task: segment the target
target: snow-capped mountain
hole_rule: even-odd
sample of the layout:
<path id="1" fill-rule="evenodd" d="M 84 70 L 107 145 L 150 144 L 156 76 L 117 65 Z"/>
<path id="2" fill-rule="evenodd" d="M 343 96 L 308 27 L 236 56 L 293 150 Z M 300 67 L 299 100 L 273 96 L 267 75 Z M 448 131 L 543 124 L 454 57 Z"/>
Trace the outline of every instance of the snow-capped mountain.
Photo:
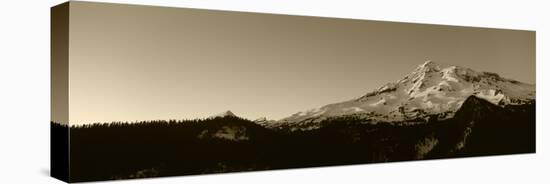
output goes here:
<path id="1" fill-rule="evenodd" d="M 351 116 L 363 119 L 367 122 L 373 123 L 380 122 L 403 122 L 436 116 L 439 120 L 451 118 L 469 96 L 475 96 L 500 106 L 525 104 L 535 100 L 535 85 L 504 78 L 495 73 L 475 71 L 467 68 L 456 66 L 444 66 L 431 61 L 427 61 L 417 67 L 414 71 L 398 81 L 386 84 L 377 89 L 358 98 L 297 113 L 276 122 L 267 123 L 263 125 L 270 127 L 295 124 L 312 129 L 320 127 L 319 122 L 328 118 Z"/>
<path id="2" fill-rule="evenodd" d="M 226 117 L 237 117 L 234 113 L 229 110 L 222 112 L 218 114 L 213 115 L 207 118 L 211 118 Z"/>

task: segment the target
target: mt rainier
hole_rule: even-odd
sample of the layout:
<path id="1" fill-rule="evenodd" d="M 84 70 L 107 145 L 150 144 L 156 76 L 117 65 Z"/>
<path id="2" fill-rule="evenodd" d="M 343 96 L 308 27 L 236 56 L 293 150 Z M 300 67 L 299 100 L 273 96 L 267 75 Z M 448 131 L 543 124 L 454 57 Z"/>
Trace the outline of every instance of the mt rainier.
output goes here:
<path id="1" fill-rule="evenodd" d="M 346 117 L 356 117 L 370 123 L 385 122 L 405 122 L 435 117 L 439 120 L 451 118 L 469 96 L 474 96 L 499 106 L 504 107 L 508 105 L 519 105 L 529 103 L 535 100 L 535 85 L 504 78 L 495 73 L 485 72 L 479 72 L 471 69 L 458 66 L 445 66 L 431 61 L 427 61 L 400 80 L 385 85 L 358 98 L 296 113 L 286 118 L 264 125 L 270 127 L 286 126 L 295 124 L 308 129 L 318 128 L 320 122 L 329 118 Z"/>

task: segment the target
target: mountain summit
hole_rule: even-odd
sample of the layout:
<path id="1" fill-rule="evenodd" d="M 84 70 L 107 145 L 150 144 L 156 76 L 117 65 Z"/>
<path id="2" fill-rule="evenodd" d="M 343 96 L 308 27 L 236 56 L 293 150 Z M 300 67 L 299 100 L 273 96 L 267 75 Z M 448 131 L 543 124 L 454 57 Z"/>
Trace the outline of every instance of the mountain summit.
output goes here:
<path id="1" fill-rule="evenodd" d="M 229 110 L 222 112 L 218 114 L 208 117 L 210 118 L 225 117 L 237 117 L 234 113 Z"/>
<path id="2" fill-rule="evenodd" d="M 348 116 L 366 120 L 364 122 L 401 122 L 427 118 L 435 115 L 439 119 L 446 119 L 451 118 L 469 96 L 475 96 L 499 106 L 518 105 L 532 102 L 535 98 L 535 85 L 504 78 L 495 73 L 475 71 L 471 69 L 457 66 L 445 66 L 432 61 L 426 61 L 400 80 L 385 85 L 358 98 L 297 113 L 282 119 L 269 126 L 276 126 L 283 124 L 312 124 L 307 128 L 317 128 L 319 122 L 328 118 Z"/>

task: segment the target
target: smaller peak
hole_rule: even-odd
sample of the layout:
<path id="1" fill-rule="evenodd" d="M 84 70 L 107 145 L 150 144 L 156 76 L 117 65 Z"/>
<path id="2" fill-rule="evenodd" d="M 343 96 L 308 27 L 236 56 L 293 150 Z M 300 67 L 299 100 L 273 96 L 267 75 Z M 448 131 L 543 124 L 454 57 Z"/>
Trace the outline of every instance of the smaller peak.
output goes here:
<path id="1" fill-rule="evenodd" d="M 236 115 L 232 112 L 230 110 L 226 110 L 228 111 L 225 111 L 221 113 L 217 114 L 213 116 L 211 116 L 211 118 L 222 117 L 236 117 Z"/>
<path id="2" fill-rule="evenodd" d="M 226 111 L 222 113 L 226 116 L 235 116 L 235 114 L 229 110 Z"/>

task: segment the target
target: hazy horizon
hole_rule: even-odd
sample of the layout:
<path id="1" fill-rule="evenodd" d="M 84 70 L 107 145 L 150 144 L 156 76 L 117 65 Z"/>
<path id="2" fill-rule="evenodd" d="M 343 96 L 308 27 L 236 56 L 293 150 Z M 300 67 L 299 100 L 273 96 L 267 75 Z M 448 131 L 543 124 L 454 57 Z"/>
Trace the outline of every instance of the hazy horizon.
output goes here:
<path id="1" fill-rule="evenodd" d="M 480 71 L 494 72 L 504 77 L 535 85 L 535 31 L 525 31 L 371 21 L 205 10 L 79 2 L 71 2 L 70 27 L 69 82 L 69 119 L 72 124 L 98 122 L 204 118 L 228 110 L 241 117 L 253 120 L 257 118 L 279 119 L 304 110 L 359 97 L 389 82 L 397 81 L 427 60 L 448 65 L 456 65 Z"/>

